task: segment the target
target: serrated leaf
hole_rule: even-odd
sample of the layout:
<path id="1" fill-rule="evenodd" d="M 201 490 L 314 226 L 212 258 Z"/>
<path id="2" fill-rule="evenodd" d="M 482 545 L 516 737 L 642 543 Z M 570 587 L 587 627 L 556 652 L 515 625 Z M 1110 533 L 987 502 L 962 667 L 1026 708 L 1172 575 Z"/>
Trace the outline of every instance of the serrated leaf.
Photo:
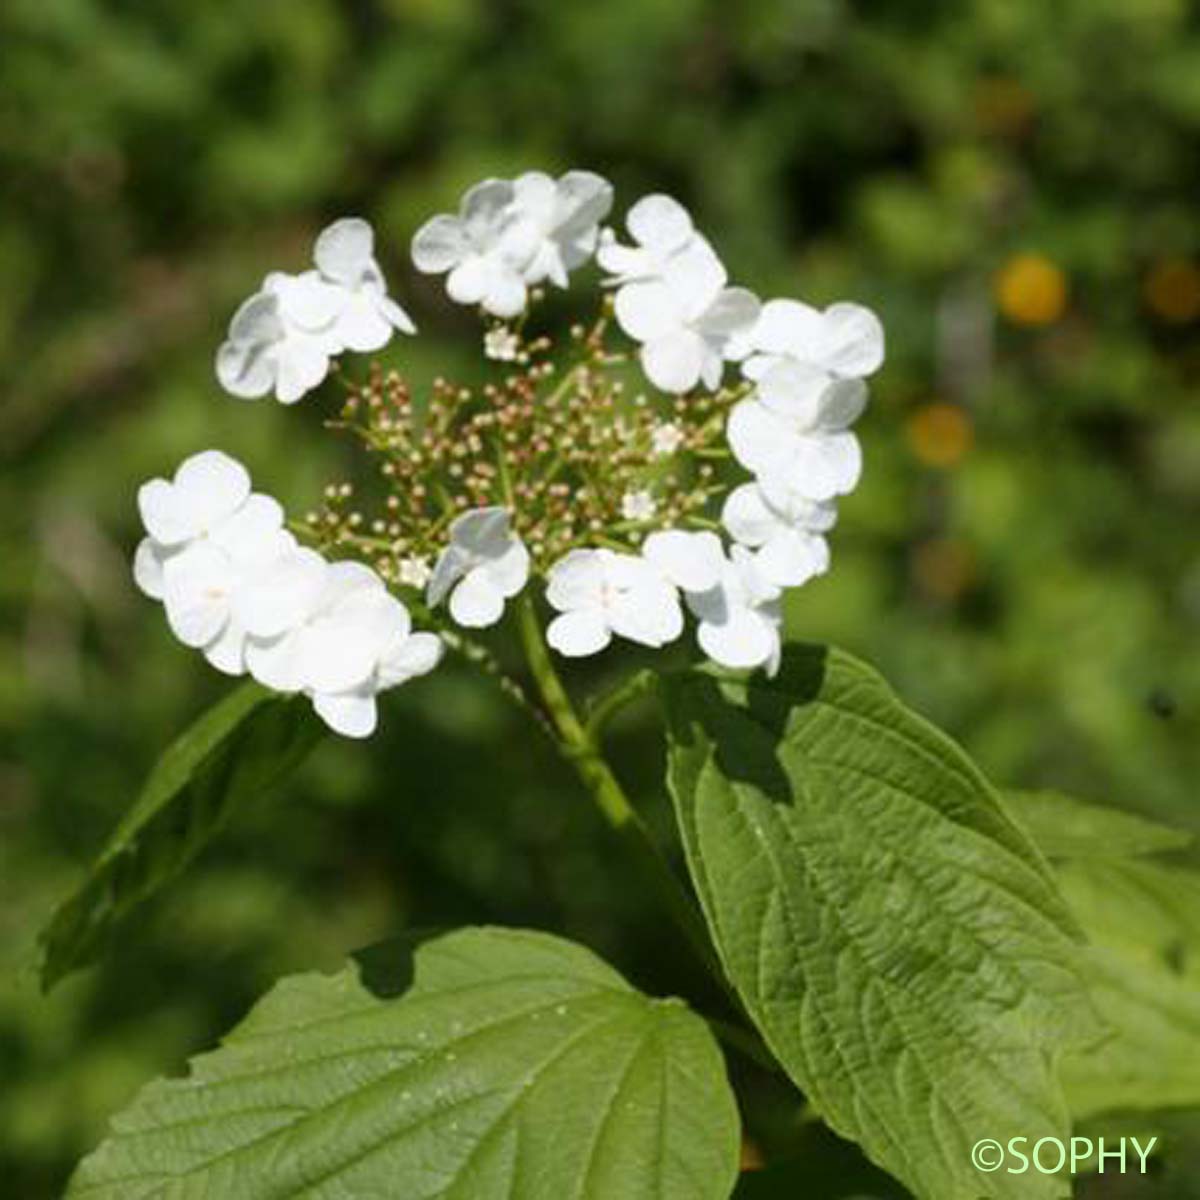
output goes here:
<path id="1" fill-rule="evenodd" d="M 181 1200 L 193 1197 L 235 1197 L 239 1200 L 402 1197 L 406 1200 L 727 1200 L 735 1181 L 739 1144 L 738 1116 L 719 1051 L 706 1025 L 679 1002 L 645 998 L 588 950 L 556 937 L 525 931 L 484 928 L 459 931 L 421 944 L 388 946 L 333 976 L 301 975 L 278 983 L 216 1051 L 194 1060 L 188 1078 L 151 1083 L 113 1124 L 113 1135 L 77 1170 L 67 1200 Z"/>
<path id="2" fill-rule="evenodd" d="M 39 939 L 42 949 L 41 983 L 47 989 L 67 973 L 97 958 L 117 922 L 180 872 L 213 837 L 236 808 L 278 785 L 302 760 L 325 730 L 304 699 L 278 696 L 251 682 L 243 684 L 202 715 L 161 757 L 136 800 L 105 845 L 80 887 L 57 909 Z"/>
<path id="3" fill-rule="evenodd" d="M 862 1144 L 867 1155 L 925 1200 L 971 1197 L 1059 1197 L 1070 1191 L 1061 1179 L 980 1173 L 971 1166 L 970 1149 L 981 1138 L 1068 1136 L 1068 1112 L 1052 1060 L 1076 1027 L 1088 1026 L 1088 1011 L 1077 975 L 1075 929 L 1044 862 L 1005 813 L 991 787 L 959 748 L 902 704 L 877 674 L 841 651 L 792 646 L 776 678 L 729 679 L 692 671 L 665 686 L 671 733 L 670 782 L 693 879 L 727 972 L 771 1049 L 835 1131 Z"/>
<path id="4" fill-rule="evenodd" d="M 1191 836 L 1185 832 L 1157 824 L 1134 814 L 1115 809 L 1088 804 L 1054 791 L 1005 791 L 1002 800 L 1018 822 L 1047 857 L 1053 859 L 1094 858 L 1122 858 L 1184 848 L 1192 841 Z"/>
<path id="5" fill-rule="evenodd" d="M 1109 1028 L 1108 1036 L 1093 1047 L 1071 1055 L 1064 1061 L 1064 1076 L 1073 1113 L 1081 1118 L 1104 1112 L 1147 1111 L 1200 1105 L 1200 874 L 1144 860 L 1110 862 L 1089 860 L 1065 864 L 1060 873 L 1063 889 L 1093 943 L 1087 967 L 1096 1006 Z"/>
<path id="6" fill-rule="evenodd" d="M 1080 1120 L 1099 1114 L 1200 1106 L 1200 874 L 1151 860 L 1153 853 L 1180 849 L 1192 841 L 1189 835 L 1116 810 L 1083 803 L 1055 793 L 1007 793 L 1006 803 L 1048 856 L 1060 861 L 1057 872 L 1062 891 L 1090 941 L 1084 967 L 1095 1007 L 1106 1027 L 1104 1038 L 1065 1057 L 1062 1071 L 1072 1114 Z"/>

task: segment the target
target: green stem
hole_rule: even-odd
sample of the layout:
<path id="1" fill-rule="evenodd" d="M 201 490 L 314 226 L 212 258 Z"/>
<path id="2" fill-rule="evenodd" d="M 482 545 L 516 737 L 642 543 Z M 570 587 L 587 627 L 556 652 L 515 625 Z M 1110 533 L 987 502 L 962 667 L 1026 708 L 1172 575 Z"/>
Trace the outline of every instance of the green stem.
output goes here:
<path id="1" fill-rule="evenodd" d="M 614 831 L 628 845 L 638 865 L 650 881 L 688 941 L 723 989 L 729 990 L 699 912 L 655 844 L 650 833 L 613 774 L 589 730 L 580 719 L 554 667 L 530 596 L 523 596 L 517 603 L 519 631 L 530 669 L 557 733 L 562 751 L 571 762 L 596 805 Z"/>
<path id="2" fill-rule="evenodd" d="M 604 731 L 612 717 L 619 711 L 654 688 L 656 681 L 654 673 L 647 668 L 636 672 L 622 683 L 596 699 L 587 710 L 586 732 L 598 747 Z"/>

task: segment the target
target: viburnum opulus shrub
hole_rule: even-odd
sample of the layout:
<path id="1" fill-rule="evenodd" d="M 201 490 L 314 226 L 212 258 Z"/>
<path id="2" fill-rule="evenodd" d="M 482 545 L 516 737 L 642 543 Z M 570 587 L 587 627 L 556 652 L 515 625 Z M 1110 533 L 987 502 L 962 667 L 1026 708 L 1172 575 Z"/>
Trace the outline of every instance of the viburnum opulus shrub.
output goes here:
<path id="1" fill-rule="evenodd" d="M 492 674 L 555 741 L 663 896 L 664 937 L 684 935 L 728 997 L 726 1014 L 697 1014 L 683 1000 L 648 998 L 584 947 L 540 932 L 486 927 L 389 943 L 353 958 L 339 974 L 286 978 L 188 1076 L 147 1086 L 75 1175 L 69 1194 L 82 1197 L 578 1197 L 716 1199 L 759 1185 L 804 1188 L 802 1159 L 739 1185 L 739 1111 L 717 1039 L 792 1082 L 818 1116 L 918 1198 L 1068 1196 L 1069 1170 L 998 1171 L 977 1147 L 1072 1138 L 1072 1112 L 1092 1113 L 1105 1062 L 1123 1064 L 1100 1109 L 1151 1107 L 1146 1079 L 1195 1046 L 1194 997 L 1174 997 L 1153 1053 L 1131 1046 L 1139 995 L 1117 950 L 1089 943 L 1033 833 L 1057 861 L 1056 812 L 1076 831 L 1074 861 L 1116 861 L 1170 847 L 1170 834 L 1133 837 L 1126 817 L 1052 798 L 999 795 L 959 747 L 906 707 L 873 670 L 842 651 L 783 638 L 783 597 L 828 570 L 838 500 L 859 485 L 862 463 L 854 427 L 885 354 L 881 321 L 862 305 L 761 298 L 739 285 L 681 204 L 658 193 L 638 199 L 612 228 L 612 187 L 590 171 L 485 180 L 414 233 L 412 262 L 480 315 L 488 382 L 467 388 L 442 377 L 417 395 L 404 375 L 404 344 L 417 325 L 389 292 L 370 225 L 349 216 L 319 234 L 308 268 L 270 274 L 234 314 L 215 361 L 218 384 L 234 398 L 297 404 L 319 389 L 333 396 L 326 423 L 354 437 L 377 470 L 381 498 L 366 512 L 348 485 L 331 484 L 315 510 L 291 520 L 227 450 L 205 447 L 136 493 L 145 532 L 132 572 L 181 642 L 242 683 L 171 746 L 77 893 L 63 904 L 43 937 L 47 983 L 95 956 L 126 914 L 179 871 L 241 801 L 277 786 L 323 735 L 404 737 L 381 718 L 380 694 L 419 682 L 452 652 Z M 601 744 L 605 724 L 625 703 L 652 691 L 663 709 L 670 787 L 691 890 L 643 826 Z M 558 661 L 606 653 L 616 640 L 659 649 L 688 635 L 696 641 L 692 667 L 636 672 L 585 707 L 563 683 Z M 566 329 L 546 327 L 539 302 L 582 277 L 594 300 L 591 315 Z M 477 630 L 514 637 L 526 667 L 511 678 Z M 1176 1095 L 1200 1103 L 1200 1087 L 1183 1077 Z"/>

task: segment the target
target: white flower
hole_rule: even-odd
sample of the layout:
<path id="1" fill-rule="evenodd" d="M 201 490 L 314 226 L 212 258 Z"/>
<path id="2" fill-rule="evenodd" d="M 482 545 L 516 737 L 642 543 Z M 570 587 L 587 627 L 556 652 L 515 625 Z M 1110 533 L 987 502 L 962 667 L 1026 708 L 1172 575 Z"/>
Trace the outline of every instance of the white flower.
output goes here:
<path id="1" fill-rule="evenodd" d="M 668 422 L 656 426 L 651 435 L 651 448 L 655 457 L 666 457 L 675 453 L 685 441 L 685 435 L 682 429 L 676 424 Z"/>
<path id="2" fill-rule="evenodd" d="M 442 644 L 434 635 L 412 632 L 409 614 L 402 604 L 387 592 L 380 578 L 372 569 L 356 561 L 328 563 L 315 551 L 299 549 L 260 578 L 245 616 L 250 635 L 246 645 L 246 661 L 253 676 L 264 685 L 283 692 L 303 692 L 312 698 L 314 709 L 335 731 L 350 737 L 366 737 L 375 729 L 377 718 L 375 696 L 379 691 L 432 669 L 440 658 Z"/>
<path id="3" fill-rule="evenodd" d="M 735 545 L 723 566 L 719 583 L 708 591 L 688 593 L 687 604 L 699 622 L 697 633 L 699 645 L 711 659 L 729 668 L 744 669 L 765 667 L 771 675 L 778 669 L 781 651 L 780 629 L 782 618 L 779 589 L 764 578 L 750 552 L 743 547 Z"/>
<path id="4" fill-rule="evenodd" d="M 148 535 L 138 546 L 134 561 L 134 579 L 142 591 L 164 602 L 170 627 L 183 643 L 203 650 L 213 665 L 230 674 L 242 674 L 245 633 L 238 607 L 258 572 L 294 547 L 294 538 L 282 528 L 283 511 L 273 498 L 250 492 L 250 477 L 241 463 L 214 449 L 194 455 L 181 464 L 172 481 L 153 479 L 139 489 L 138 504 Z"/>
<path id="5" fill-rule="evenodd" d="M 257 399 L 273 391 L 280 403 L 293 404 L 324 380 L 332 357 L 346 349 L 364 351 L 379 349 L 389 340 L 393 327 L 412 334 L 416 330 L 406 313 L 387 296 L 383 276 L 373 256 L 373 230 L 364 220 L 345 217 L 326 228 L 318 237 L 313 253 L 318 268 L 294 275 L 276 271 L 267 276 L 261 290 L 244 302 L 232 319 L 227 340 L 217 349 L 216 373 L 224 389 L 238 398 Z"/>
<path id="6" fill-rule="evenodd" d="M 428 274 L 448 273 L 447 292 L 451 299 L 460 304 L 478 304 L 494 316 L 510 319 L 524 309 L 527 299 L 527 288 L 523 273 L 538 248 L 538 231 L 531 221 L 523 221 L 514 207 L 515 187 L 511 181 L 489 178 L 471 188 L 463 198 L 458 215 L 436 214 L 414 234 L 411 257 L 418 270 Z"/>
<path id="7" fill-rule="evenodd" d="M 615 314 L 623 331 L 642 343 L 640 360 L 647 379 L 666 393 L 685 393 L 702 381 L 709 390 L 715 390 L 720 384 L 729 339 L 754 321 L 759 311 L 758 299 L 746 289 L 726 287 L 727 274 L 711 251 L 700 254 L 686 253 L 667 263 L 663 276 L 624 283 L 616 293 Z"/>
<path id="8" fill-rule="evenodd" d="M 415 326 L 405 311 L 388 296 L 383 274 L 374 256 L 374 233 L 369 223 L 360 218 L 351 217 L 337 220 L 324 229 L 317 239 L 314 248 L 314 261 L 321 280 L 333 287 L 335 311 L 331 332 L 339 348 L 360 352 L 370 352 L 382 348 L 390 339 L 394 328 L 411 335 L 416 332 Z"/>
<path id="9" fill-rule="evenodd" d="M 434 607 L 450 592 L 450 614 L 459 625 L 478 628 L 495 624 L 503 614 L 506 600 L 519 592 L 528 578 L 530 563 L 528 551 L 519 536 L 510 531 L 508 511 L 498 506 L 471 510 L 458 517 L 450 527 L 450 543 L 439 557 L 427 589 L 427 602 Z"/>
<path id="10" fill-rule="evenodd" d="M 813 500 L 826 500 L 854 489 L 861 471 L 861 451 L 856 437 L 848 429 L 866 405 L 866 387 L 859 379 L 834 379 L 821 369 L 786 360 L 770 369 L 760 380 L 754 396 L 737 404 L 729 415 L 727 437 L 737 461 L 777 491 L 796 491 Z"/>
<path id="11" fill-rule="evenodd" d="M 139 487 L 137 499 L 140 514 L 150 539 L 164 547 L 178 546 L 205 535 L 240 508 L 251 493 L 250 475 L 241 463 L 218 450 L 207 450 L 191 456 L 180 465 L 171 481 L 156 477 Z"/>
<path id="12" fill-rule="evenodd" d="M 642 557 L 648 562 L 672 585 L 686 592 L 705 591 L 715 586 L 720 579 L 725 560 L 724 550 L 720 540 L 714 533 L 707 531 L 696 532 L 675 530 L 653 532 L 645 540 L 642 547 Z"/>
<path id="13" fill-rule="evenodd" d="M 755 323 L 736 337 L 730 349 L 730 358 L 744 360 L 742 369 L 745 376 L 753 380 L 761 379 L 771 368 L 788 359 L 818 367 L 837 378 L 862 378 L 873 374 L 882 364 L 884 357 L 884 332 L 878 318 L 868 308 L 852 303 L 836 303 L 822 311 L 794 300 L 776 299 L 764 304 Z"/>
<path id="14" fill-rule="evenodd" d="M 423 558 L 411 556 L 400 560 L 397 566 L 397 579 L 400 584 L 423 590 L 432 575 L 432 571 L 427 561 Z"/>
<path id="15" fill-rule="evenodd" d="M 542 172 L 526 172 L 514 181 L 513 212 L 531 227 L 530 241 L 534 249 L 522 272 L 525 282 L 531 285 L 548 280 L 560 287 L 567 287 L 569 271 L 585 263 L 594 253 L 599 235 L 599 225 L 611 208 L 613 191 L 610 183 L 595 173 L 575 170 L 567 173 L 557 180 Z"/>
<path id="16" fill-rule="evenodd" d="M 631 207 L 626 216 L 626 226 L 636 245 L 629 246 L 619 243 L 613 231 L 607 228 L 602 231 L 596 257 L 599 265 L 612 276 L 607 282 L 615 284 L 661 279 L 684 258 L 691 258 L 693 270 L 698 272 L 706 268 L 710 274 L 719 262 L 709 243 L 695 228 L 687 210 L 670 196 L 653 194 L 642 198 Z"/>
<path id="17" fill-rule="evenodd" d="M 682 631 L 683 619 L 677 591 L 653 565 L 635 556 L 602 549 L 574 549 L 550 569 L 547 599 L 560 614 L 547 627 L 548 644 L 566 657 L 588 656 L 605 648 L 614 634 L 646 646 L 660 647 L 676 639 Z"/>
<path id="18" fill-rule="evenodd" d="M 504 325 L 497 325 L 487 330 L 484 336 L 484 353 L 487 358 L 497 361 L 512 361 L 517 358 L 520 344 L 519 337 L 515 332 Z"/>
<path id="19" fill-rule="evenodd" d="M 738 543 L 756 550 L 755 561 L 764 578 L 778 587 L 797 587 L 829 569 L 829 548 L 824 535 L 836 522 L 836 510 L 831 502 L 814 502 L 795 490 L 772 488 L 754 481 L 736 488 L 726 499 L 722 513 L 722 523 Z"/>
<path id="20" fill-rule="evenodd" d="M 622 515 L 625 520 L 635 522 L 644 522 L 652 519 L 657 509 L 657 504 L 649 490 L 642 489 L 625 493 L 622 498 L 621 507 Z"/>

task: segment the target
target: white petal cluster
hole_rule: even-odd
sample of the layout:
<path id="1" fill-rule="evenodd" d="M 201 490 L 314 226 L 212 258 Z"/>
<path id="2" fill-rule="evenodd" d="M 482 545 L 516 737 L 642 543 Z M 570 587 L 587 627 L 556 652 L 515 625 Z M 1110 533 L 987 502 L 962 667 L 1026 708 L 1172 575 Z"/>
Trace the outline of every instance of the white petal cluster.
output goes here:
<path id="1" fill-rule="evenodd" d="M 163 602 L 170 627 L 184 644 L 200 649 L 215 667 L 234 676 L 248 672 L 268 688 L 310 695 L 315 711 L 336 731 L 350 737 L 366 737 L 376 728 L 376 693 L 431 670 L 441 658 L 441 641 L 432 634 L 412 632 L 409 614 L 370 567 L 350 562 L 330 563 L 313 550 L 300 547 L 283 526 L 283 510 L 273 498 L 252 492 L 250 477 L 243 465 L 219 451 L 207 450 L 185 460 L 171 480 L 153 479 L 139 489 L 138 503 L 147 534 L 135 552 L 134 579 L 145 593 Z"/>
<path id="2" fill-rule="evenodd" d="M 625 221 L 634 245 L 620 244 L 611 230 L 604 230 L 597 258 L 616 286 L 615 313 L 622 330 L 641 344 L 640 359 L 647 378 L 663 392 L 682 394 L 702 382 L 711 392 L 720 386 L 724 364 L 759 315 L 759 301 L 748 289 L 727 286 L 728 274 L 709 242 L 696 230 L 685 208 L 668 196 L 655 194 L 642 198 L 630 210 Z"/>
<path id="3" fill-rule="evenodd" d="M 754 482 L 739 487 L 727 498 L 722 515 L 723 525 L 739 544 L 753 550 L 758 571 L 774 586 L 795 587 L 828 570 L 829 554 L 825 535 L 836 520 L 835 500 L 856 487 L 862 470 L 861 446 L 851 428 L 867 404 L 866 378 L 881 366 L 884 354 L 883 326 L 867 308 L 844 302 L 821 311 L 795 300 L 778 299 L 764 305 L 755 323 L 735 339 L 730 354 L 741 361 L 743 374 L 756 385 L 753 395 L 733 406 L 726 433 L 735 459 L 755 476 Z"/>
<path id="4" fill-rule="evenodd" d="M 216 359 L 216 375 L 227 392 L 239 398 L 256 399 L 272 393 L 283 404 L 295 403 L 325 379 L 331 358 L 345 351 L 370 352 L 384 347 L 396 329 L 411 335 L 416 329 L 405 311 L 388 296 L 385 280 L 374 256 L 374 235 L 370 225 L 360 218 L 343 218 L 326 227 L 314 245 L 314 268 L 297 275 L 275 272 L 267 276 L 260 290 L 243 302 L 232 319 L 226 341 L 219 348 Z"/>
<path id="5" fill-rule="evenodd" d="M 736 545 L 728 558 L 720 540 L 714 533 L 668 530 L 649 535 L 639 556 L 602 549 L 572 550 L 550 570 L 547 599 L 558 612 L 546 631 L 550 645 L 568 658 L 590 655 L 606 648 L 615 636 L 657 649 L 677 639 L 684 630 L 683 602 L 697 619 L 697 638 L 706 655 L 732 668 L 777 667 L 780 653 L 781 589 L 765 577 L 750 552 Z"/>
<path id="6" fill-rule="evenodd" d="M 596 250 L 600 224 L 612 206 L 612 187 L 604 178 L 587 171 L 569 171 L 556 180 L 543 172 L 526 172 L 514 180 L 487 179 L 471 188 L 463 197 L 458 214 L 438 214 L 425 223 L 412 238 L 412 258 L 417 269 L 428 274 L 447 274 L 447 294 L 457 303 L 481 306 L 487 312 L 504 320 L 515 316 L 526 308 L 529 286 L 548 281 L 565 288 L 569 272 L 586 262 Z"/>
<path id="7" fill-rule="evenodd" d="M 439 557 L 427 586 L 427 602 L 436 608 L 449 593 L 449 609 L 454 620 L 463 627 L 478 628 L 491 626 L 501 619 L 507 600 L 521 591 L 529 576 L 530 556 L 522 540 L 510 529 L 508 512 L 500 506 L 468 510 L 457 518 L 450 527 L 450 541 Z"/>

